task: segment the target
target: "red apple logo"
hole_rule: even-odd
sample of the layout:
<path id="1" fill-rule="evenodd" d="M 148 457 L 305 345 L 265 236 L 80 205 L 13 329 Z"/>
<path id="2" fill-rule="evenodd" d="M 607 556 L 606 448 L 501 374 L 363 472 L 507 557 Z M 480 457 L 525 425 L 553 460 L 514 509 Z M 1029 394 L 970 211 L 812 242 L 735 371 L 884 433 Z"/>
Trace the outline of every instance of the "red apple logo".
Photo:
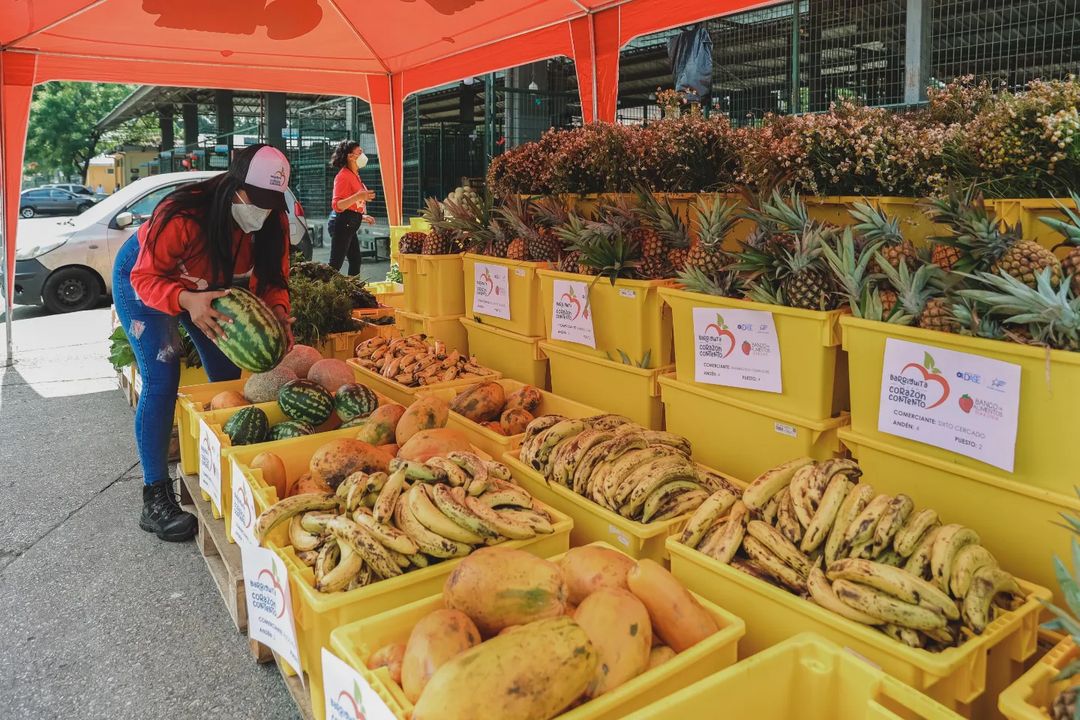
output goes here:
<path id="1" fill-rule="evenodd" d="M 351 710 L 352 716 L 356 720 L 365 720 L 366 716 L 364 712 L 362 700 L 356 698 L 362 698 L 361 690 L 354 679 L 354 687 L 352 693 L 342 690 L 337 697 L 337 702 L 344 709 Z"/>
<path id="2" fill-rule="evenodd" d="M 264 569 L 259 572 L 257 578 L 261 580 L 264 575 L 268 576 L 270 583 L 277 593 L 280 599 L 276 604 L 280 609 L 276 617 L 280 619 L 285 615 L 285 599 L 283 589 L 275 573 L 270 569 Z"/>
<path id="3" fill-rule="evenodd" d="M 961 410 L 966 413 L 970 413 L 974 405 L 974 401 L 969 395 L 965 394 L 959 398 L 958 403 Z"/>
<path id="4" fill-rule="evenodd" d="M 581 303 L 575 295 L 572 286 L 567 290 L 569 291 L 563 293 L 560 299 L 573 306 L 575 310 L 572 320 L 576 320 L 581 315 L 582 311 Z M 585 319 L 588 319 L 588 312 L 586 308 Z"/>
<path id="5" fill-rule="evenodd" d="M 485 270 L 481 276 L 481 280 L 487 284 L 487 290 L 482 293 L 485 295 L 490 294 L 494 288 L 494 283 L 489 271 Z"/>
<path id="6" fill-rule="evenodd" d="M 251 529 L 252 520 L 251 513 L 248 512 L 249 508 L 247 494 L 247 486 L 245 482 L 239 481 L 234 483 L 233 500 L 233 504 L 236 509 L 234 514 L 238 515 L 243 527 L 246 529 Z"/>
<path id="7" fill-rule="evenodd" d="M 705 329 L 705 334 L 708 334 L 710 330 L 714 330 L 718 338 L 726 338 L 730 340 L 731 344 L 727 351 L 723 354 L 722 358 L 728 357 L 735 349 L 737 342 L 735 336 L 727 327 L 722 315 L 717 312 L 716 322 L 708 324 Z M 749 353 L 744 348 L 744 352 Z"/>
<path id="8" fill-rule="evenodd" d="M 745 355 L 749 356 L 753 347 L 749 341 L 744 341 L 742 344 L 741 349 L 744 354 Z"/>
<path id="9" fill-rule="evenodd" d="M 924 360 L 922 364 L 916 363 L 909 363 L 902 368 L 900 375 L 904 374 L 909 369 L 914 368 L 920 372 L 924 380 L 930 383 L 936 383 L 940 386 L 942 393 L 939 399 L 932 404 L 926 407 L 927 411 L 943 404 L 949 396 L 950 392 L 950 387 L 946 379 L 941 375 L 941 371 L 936 366 L 934 360 L 929 353 L 924 353 Z"/>

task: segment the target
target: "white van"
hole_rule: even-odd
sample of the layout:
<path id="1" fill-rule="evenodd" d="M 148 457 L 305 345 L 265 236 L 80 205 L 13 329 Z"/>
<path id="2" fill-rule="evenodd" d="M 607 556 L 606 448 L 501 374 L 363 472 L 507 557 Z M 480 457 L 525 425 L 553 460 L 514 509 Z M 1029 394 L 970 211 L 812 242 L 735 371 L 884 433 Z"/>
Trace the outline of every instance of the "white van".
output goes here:
<path id="1" fill-rule="evenodd" d="M 201 171 L 160 174 L 140 179 L 119 190 L 77 216 L 52 221 L 38 220 L 20 222 L 17 238 L 15 278 L 15 303 L 27 305 L 43 305 L 51 311 L 59 313 L 84 310 L 95 306 L 103 295 L 111 295 L 112 267 L 117 253 L 138 226 L 149 219 L 156 205 L 169 193 L 182 185 L 212 177 L 221 171 Z M 307 259 L 311 257 L 311 242 L 302 206 L 291 191 L 286 191 L 291 243 L 294 252 L 302 252 Z"/>

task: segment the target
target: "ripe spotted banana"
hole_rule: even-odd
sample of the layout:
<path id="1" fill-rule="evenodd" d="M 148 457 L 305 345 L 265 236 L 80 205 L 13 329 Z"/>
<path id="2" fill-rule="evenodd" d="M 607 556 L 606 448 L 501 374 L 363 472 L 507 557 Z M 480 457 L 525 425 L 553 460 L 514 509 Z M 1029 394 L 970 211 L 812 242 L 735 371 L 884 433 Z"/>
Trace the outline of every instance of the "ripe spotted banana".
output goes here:
<path id="1" fill-rule="evenodd" d="M 404 471 L 404 476 L 407 480 L 431 483 L 447 481 L 446 473 L 433 464 L 428 464 L 396 458 L 389 462 L 389 470 L 393 473 L 403 469 Z"/>
<path id="2" fill-rule="evenodd" d="M 976 571 L 984 566 L 997 566 L 997 562 L 993 555 L 980 544 L 970 544 L 960 549 L 956 554 L 953 560 L 949 584 L 951 594 L 957 598 L 964 598 L 967 594 Z"/>
<path id="3" fill-rule="evenodd" d="M 406 469 L 400 468 L 391 474 L 380 492 L 372 510 L 373 515 L 376 521 L 386 523 L 392 516 L 394 507 L 398 500 L 399 496 L 405 487 Z M 378 572 L 378 566 L 373 568 Z"/>
<path id="4" fill-rule="evenodd" d="M 696 474 L 692 474 L 690 479 L 677 480 L 665 483 L 656 488 L 646 499 L 640 509 L 641 513 L 640 521 L 644 523 L 650 522 L 663 512 L 668 510 L 668 506 L 675 502 L 681 497 L 694 492 L 703 492 L 696 480 Z M 633 513 L 630 517 L 634 517 Z"/>
<path id="5" fill-rule="evenodd" d="M 608 431 L 614 431 L 619 428 L 626 426 L 634 426 L 634 424 L 630 419 L 620 415 L 614 414 L 603 414 L 585 418 L 585 422 L 590 428 Z"/>
<path id="6" fill-rule="evenodd" d="M 597 487 L 595 500 L 613 508 L 632 502 L 635 496 L 640 498 L 639 492 L 650 493 L 638 489 L 645 483 L 655 479 L 654 475 L 658 475 L 670 468 L 677 468 L 683 471 L 677 477 L 685 477 L 687 473 L 697 474 L 688 460 L 678 452 L 667 446 L 653 445 L 642 450 L 632 451 L 621 457 L 602 475 Z"/>
<path id="7" fill-rule="evenodd" d="M 816 510 L 815 496 L 819 499 L 818 488 L 823 492 L 824 486 L 828 481 L 818 464 L 811 464 L 799 468 L 793 476 L 790 485 L 790 491 L 794 510 L 803 528 L 808 527 Z"/>
<path id="8" fill-rule="evenodd" d="M 931 578 L 931 553 L 935 542 L 942 527 L 938 526 L 932 528 L 924 534 L 915 549 L 904 564 L 904 569 L 916 576 L 925 579 Z"/>
<path id="9" fill-rule="evenodd" d="M 743 547 L 750 559 L 775 579 L 792 590 L 800 593 L 806 591 L 805 574 L 800 573 L 782 560 L 765 545 L 749 534 L 749 526 L 747 534 L 743 539 Z"/>
<path id="10" fill-rule="evenodd" d="M 305 529 L 302 524 L 303 515 L 295 515 L 290 519 L 289 530 L 289 539 L 295 551 L 300 552 L 315 550 L 322 544 L 323 538 L 319 534 L 310 532 Z"/>
<path id="11" fill-rule="evenodd" d="M 715 523 L 717 519 L 725 515 L 731 508 L 737 500 L 737 496 L 725 490 L 718 490 L 710 495 L 697 509 L 687 523 L 680 537 L 680 543 L 696 549 L 705 534 Z"/>
<path id="12" fill-rule="evenodd" d="M 815 513 L 807 525 L 799 547 L 802 552 L 808 554 L 817 550 L 826 540 L 835 523 L 837 516 L 844 501 L 852 488 L 852 484 L 844 475 L 837 473 L 829 482 Z M 792 503 L 794 510 L 794 497 Z"/>
<path id="13" fill-rule="evenodd" d="M 630 451 L 647 447 L 643 436 L 636 432 L 616 434 L 609 440 L 601 442 L 589 449 L 578 463 L 573 475 L 573 488 L 576 493 L 592 498 L 592 489 L 598 482 L 601 468 Z"/>
<path id="14" fill-rule="evenodd" d="M 455 463 L 444 457 L 433 457 L 426 461 L 426 465 L 443 471 L 446 475 L 448 484 L 454 487 L 467 486 L 471 479 L 468 473 L 461 467 Z"/>
<path id="15" fill-rule="evenodd" d="M 535 449 L 531 458 L 531 466 L 545 478 L 549 477 L 550 473 L 549 461 L 551 454 L 558 444 L 575 436 L 585 430 L 585 424 L 579 420 L 564 420 L 557 423 L 539 435 L 534 442 Z"/>
<path id="16" fill-rule="evenodd" d="M 358 574 L 363 564 L 363 560 L 346 545 L 342 549 L 342 553 L 339 561 L 333 569 L 323 575 L 316 583 L 316 590 L 326 593 L 345 590 Z"/>
<path id="17" fill-rule="evenodd" d="M 922 637 L 918 631 L 905 627 L 893 624 L 886 624 L 881 626 L 881 631 L 895 640 L 913 648 L 922 648 Z M 923 632 L 938 632 L 942 629 L 938 628 L 929 630 Z"/>
<path id="18" fill-rule="evenodd" d="M 460 488 L 452 489 L 446 486 L 436 485 L 431 487 L 431 499 L 438 510 L 443 515 L 461 528 L 486 540 L 497 540 L 501 536 L 496 528 L 472 511 L 466 503 L 464 492 L 459 494 Z"/>
<path id="19" fill-rule="evenodd" d="M 991 620 L 991 605 L 998 594 L 1005 593 L 1020 596 L 1021 590 L 1012 575 L 995 566 L 986 565 L 976 571 L 971 581 L 971 586 L 964 598 L 963 605 L 963 615 L 965 623 L 977 634 L 981 634 L 985 629 Z"/>
<path id="20" fill-rule="evenodd" d="M 930 558 L 931 578 L 942 590 L 948 592 L 952 566 L 955 556 L 960 549 L 967 545 L 978 544 L 981 540 L 975 531 L 957 524 L 950 524 L 942 527 L 938 532 L 933 545 Z"/>
<path id="21" fill-rule="evenodd" d="M 844 537 L 845 548 L 851 548 L 872 541 L 874 531 L 891 499 L 888 494 L 882 494 L 873 498 L 864 509 L 846 529 Z"/>
<path id="22" fill-rule="evenodd" d="M 878 618 L 885 622 L 916 630 L 931 630 L 946 626 L 946 617 L 932 608 L 905 602 L 887 593 L 882 592 L 869 586 L 843 579 L 839 579 L 833 582 L 834 592 L 842 601 L 860 611 Z"/>
<path id="23" fill-rule="evenodd" d="M 684 491 L 670 496 L 658 507 L 656 513 L 650 517 L 652 522 L 661 522 L 686 515 L 697 509 L 709 496 L 708 491 L 701 489 Z"/>
<path id="24" fill-rule="evenodd" d="M 488 488 L 490 481 L 490 474 L 484 461 L 476 455 L 470 452 L 453 451 L 446 455 L 448 459 L 469 474 L 471 479 L 466 488 L 469 495 L 478 496 Z"/>
<path id="25" fill-rule="evenodd" d="M 366 474 L 360 471 L 348 475 L 335 489 L 335 495 L 342 501 L 346 500 L 351 489 L 358 483 L 366 479 Z"/>
<path id="26" fill-rule="evenodd" d="M 934 510 L 927 508 L 915 513 L 911 516 L 894 538 L 893 547 L 899 555 L 906 558 L 911 556 L 926 533 L 939 524 L 938 515 Z"/>
<path id="27" fill-rule="evenodd" d="M 491 485 L 488 490 L 479 497 L 480 501 L 491 507 L 497 507 L 510 506 L 525 509 L 532 508 L 533 498 L 523 489 L 505 481 L 495 480 L 495 484 Z"/>
<path id="28" fill-rule="evenodd" d="M 663 456 L 663 450 L 645 445 L 643 437 L 636 433 L 624 435 L 624 438 L 638 438 L 642 447 L 637 447 L 638 442 L 633 443 L 634 447 L 630 446 L 629 439 L 624 446 L 628 449 L 620 454 L 611 453 L 606 460 L 598 462 L 587 484 L 588 497 L 607 506 L 614 502 L 608 497 L 617 497 L 617 491 L 623 482 L 627 482 L 629 488 L 630 477 L 633 470 L 649 461 Z"/>
<path id="29" fill-rule="evenodd" d="M 268 508 L 257 518 L 254 529 L 256 537 L 261 544 L 270 532 L 281 523 L 297 514 L 313 510 L 336 510 L 340 508 L 341 502 L 333 493 L 307 493 L 284 498 Z"/>
<path id="30" fill-rule="evenodd" d="M 827 577 L 833 581 L 842 579 L 864 584 L 891 595 L 907 603 L 930 606 L 950 620 L 959 620 L 959 614 L 956 605 L 948 595 L 929 582 L 915 576 L 900 568 L 869 561 L 848 558 L 839 560 L 827 568 Z"/>
<path id="31" fill-rule="evenodd" d="M 824 608 L 838 614 L 847 619 L 867 625 L 880 625 L 883 621 L 876 617 L 860 611 L 841 601 L 836 595 L 830 583 L 820 568 L 814 566 L 807 577 L 807 588 L 814 602 Z"/>
<path id="32" fill-rule="evenodd" d="M 773 496 L 760 511 L 756 514 L 756 518 L 761 520 L 769 524 L 773 523 L 778 513 L 779 505 L 779 493 Z"/>
<path id="33" fill-rule="evenodd" d="M 510 481 L 512 478 L 512 474 L 509 468 L 504 464 L 500 462 L 490 460 L 484 462 L 487 468 L 491 477 L 503 481 Z"/>
<path id="34" fill-rule="evenodd" d="M 571 441 L 559 446 L 553 456 L 551 481 L 569 487 L 573 482 L 573 476 L 577 465 L 591 447 L 614 437 L 614 433 L 610 431 L 598 430 L 590 427 L 579 434 Z"/>
<path id="35" fill-rule="evenodd" d="M 486 536 L 482 536 L 462 526 L 439 509 L 433 502 L 433 498 L 437 493 L 450 490 L 445 486 L 439 485 L 428 487 L 418 484 L 408 490 L 403 500 L 408 506 L 412 516 L 426 528 L 434 534 L 458 543 L 473 545 L 482 544 Z"/>
<path id="36" fill-rule="evenodd" d="M 536 532 L 529 524 L 518 521 L 508 514 L 505 515 L 489 507 L 478 499 L 468 495 L 465 499 L 466 507 L 478 517 L 496 530 L 499 535 L 514 539 L 528 539 L 536 536 Z"/>
<path id="37" fill-rule="evenodd" d="M 722 563 L 729 564 L 742 544 L 745 533 L 745 526 L 750 512 L 741 499 L 734 503 L 727 518 L 723 523 L 720 530 L 712 534 L 699 545 L 698 550 Z"/>
<path id="38" fill-rule="evenodd" d="M 407 503 L 399 503 L 395 508 L 395 521 L 399 528 L 411 537 L 421 552 L 432 557 L 443 559 L 466 556 L 472 549 L 471 545 L 455 541 L 432 532 L 425 527 L 415 516 Z"/>
<path id="39" fill-rule="evenodd" d="M 342 550 L 336 538 L 331 538 L 319 549 L 313 568 L 316 584 L 337 565 L 342 554 Z"/>
<path id="40" fill-rule="evenodd" d="M 759 511 L 783 488 L 788 486 L 796 470 L 813 462 L 812 458 L 802 457 L 784 463 L 764 472 L 759 476 L 748 486 L 743 494 L 743 501 L 747 508 L 754 511 Z"/>
<path id="41" fill-rule="evenodd" d="M 527 425 L 523 440 L 523 446 L 548 429 L 552 427 L 556 424 L 566 419 L 564 416 L 553 414 L 537 416 Z M 521 459 L 525 462 L 525 457 Z"/>
<path id="42" fill-rule="evenodd" d="M 685 459 L 677 456 L 663 458 L 651 461 L 640 467 L 631 476 L 637 478 L 636 484 L 625 503 L 629 505 L 630 517 L 637 516 L 644 506 L 645 502 L 653 492 L 665 484 L 675 481 L 691 481 L 697 488 L 696 473 L 692 465 Z M 615 498 L 615 505 L 622 504 Z"/>
<path id="43" fill-rule="evenodd" d="M 874 530 L 873 539 L 872 556 L 876 556 L 890 546 L 895 536 L 903 526 L 914 509 L 914 501 L 908 496 L 901 493 L 891 499 Z"/>
<path id="44" fill-rule="evenodd" d="M 670 447 L 676 450 L 688 458 L 691 456 L 691 444 L 686 438 L 670 432 L 646 429 L 642 431 L 648 444 L 651 445 L 662 445 Z"/>
<path id="45" fill-rule="evenodd" d="M 391 525 L 377 522 L 367 509 L 361 508 L 352 514 L 353 521 L 363 526 L 380 542 L 389 549 L 405 555 L 415 554 L 419 551 L 415 543 L 408 535 Z"/>
<path id="46" fill-rule="evenodd" d="M 780 532 L 793 544 L 799 544 L 804 537 L 804 529 L 795 514 L 789 488 L 784 488 L 775 497 L 777 502 L 776 525 Z"/>
<path id="47" fill-rule="evenodd" d="M 549 518 L 534 510 L 517 508 L 497 509 L 498 513 L 505 518 L 509 518 L 513 522 L 526 525 L 538 534 L 552 534 L 554 530 Z"/>
<path id="48" fill-rule="evenodd" d="M 793 544 L 784 537 L 777 529 L 765 522 L 757 520 L 751 520 L 747 525 L 746 531 L 749 536 L 760 543 L 785 564 L 793 569 L 802 578 L 806 577 L 812 566 L 810 560 Z"/>
<path id="49" fill-rule="evenodd" d="M 737 486 L 728 478 L 698 463 L 695 463 L 695 468 L 697 472 L 699 481 L 702 485 L 710 494 L 719 490 L 725 490 L 736 495 L 741 495 L 742 490 Z"/>
<path id="50" fill-rule="evenodd" d="M 864 483 L 860 483 L 850 490 L 837 512 L 836 516 L 827 538 L 824 551 L 824 560 L 827 567 L 840 557 L 844 548 L 844 537 L 848 528 L 865 508 L 874 496 L 875 491 L 871 485 Z"/>
<path id="51" fill-rule="evenodd" d="M 364 527 L 345 517 L 339 517 L 329 523 L 328 527 L 338 540 L 339 544 L 348 546 L 363 559 L 366 564 L 370 565 L 373 571 L 383 578 L 395 577 L 402 574 L 402 569 L 388 550 Z"/>

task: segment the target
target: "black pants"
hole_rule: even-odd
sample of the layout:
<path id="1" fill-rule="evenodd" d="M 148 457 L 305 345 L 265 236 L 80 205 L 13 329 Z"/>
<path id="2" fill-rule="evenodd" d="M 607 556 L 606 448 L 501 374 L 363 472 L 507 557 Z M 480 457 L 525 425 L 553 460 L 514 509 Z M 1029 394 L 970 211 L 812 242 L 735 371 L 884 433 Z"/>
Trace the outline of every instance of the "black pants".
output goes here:
<path id="1" fill-rule="evenodd" d="M 362 222 L 363 215 L 350 209 L 338 214 L 335 220 L 329 264 L 336 270 L 340 270 L 346 257 L 348 261 L 348 276 L 355 276 L 360 272 L 361 262 L 360 248 L 357 233 Z"/>

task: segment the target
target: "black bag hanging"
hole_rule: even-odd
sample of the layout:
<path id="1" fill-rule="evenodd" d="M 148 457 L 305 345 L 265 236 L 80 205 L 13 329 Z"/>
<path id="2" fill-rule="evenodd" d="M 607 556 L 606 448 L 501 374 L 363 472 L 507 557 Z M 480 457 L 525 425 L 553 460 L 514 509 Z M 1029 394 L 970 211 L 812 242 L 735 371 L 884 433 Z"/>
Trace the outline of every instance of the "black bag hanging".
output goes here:
<path id="1" fill-rule="evenodd" d="M 711 38 L 703 22 L 685 27 L 677 34 L 668 39 L 668 53 L 671 66 L 675 89 L 688 93 L 687 101 L 705 103 L 711 92 L 713 65 Z"/>

